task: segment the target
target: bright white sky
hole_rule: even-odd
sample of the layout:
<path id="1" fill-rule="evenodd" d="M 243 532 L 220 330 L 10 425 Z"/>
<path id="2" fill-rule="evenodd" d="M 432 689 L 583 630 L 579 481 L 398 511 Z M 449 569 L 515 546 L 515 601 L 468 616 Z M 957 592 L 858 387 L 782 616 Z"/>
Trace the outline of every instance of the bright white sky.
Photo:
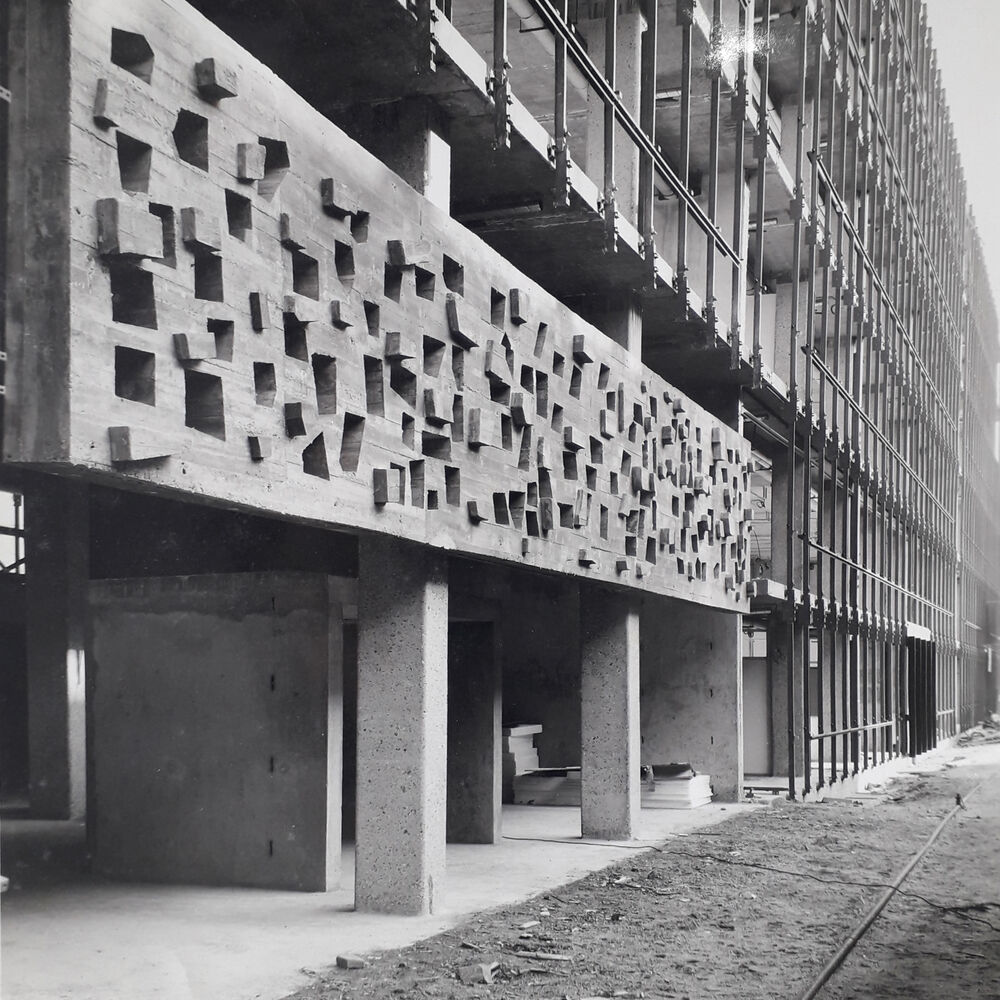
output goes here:
<path id="1" fill-rule="evenodd" d="M 996 106 L 997 75 L 1000 70 L 997 42 L 1000 37 L 1000 0 L 926 0 L 929 23 L 966 178 L 968 199 L 972 205 L 978 231 L 983 242 L 995 302 L 1000 306 L 1000 192 L 997 181 L 1000 171 L 1000 118 Z"/>

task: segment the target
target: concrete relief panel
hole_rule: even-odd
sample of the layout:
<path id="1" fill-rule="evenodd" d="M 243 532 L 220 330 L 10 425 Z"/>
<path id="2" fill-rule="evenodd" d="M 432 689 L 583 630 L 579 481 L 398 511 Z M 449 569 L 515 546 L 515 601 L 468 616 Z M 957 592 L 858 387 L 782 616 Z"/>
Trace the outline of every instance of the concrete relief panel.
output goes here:
<path id="1" fill-rule="evenodd" d="M 550 296 L 364 151 L 209 23 L 177 0 L 140 0 L 125 7 L 79 3 L 72 5 L 71 112 L 71 304 L 66 322 L 43 332 L 68 341 L 70 377 L 64 388 L 71 432 L 56 445 L 63 463 L 163 488 L 329 524 L 397 534 L 441 548 L 633 586 L 738 610 L 745 608 L 748 443 Z M 52 456 L 52 443 L 8 433 L 7 453 L 15 461 Z M 11 346 L 14 372 L 27 370 L 40 333 L 34 330 Z M 16 406 L 39 405 L 21 391 Z"/>

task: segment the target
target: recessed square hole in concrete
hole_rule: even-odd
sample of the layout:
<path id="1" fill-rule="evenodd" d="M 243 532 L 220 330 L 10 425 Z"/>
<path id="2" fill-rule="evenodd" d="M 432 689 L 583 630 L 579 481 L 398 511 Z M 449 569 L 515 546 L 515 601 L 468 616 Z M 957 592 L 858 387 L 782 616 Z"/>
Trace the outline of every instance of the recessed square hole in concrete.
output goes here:
<path id="1" fill-rule="evenodd" d="M 339 461 L 342 469 L 348 472 L 355 472 L 358 467 L 363 437 L 365 421 L 365 417 L 350 413 L 345 413 L 341 448 Z"/>
<path id="2" fill-rule="evenodd" d="M 172 134 L 179 157 L 186 162 L 204 171 L 209 170 L 208 120 L 204 116 L 182 109 L 178 114 Z"/>
<path id="3" fill-rule="evenodd" d="M 351 216 L 351 221 L 350 226 L 352 237 L 357 243 L 362 243 L 366 242 L 368 238 L 370 215 L 368 212 L 358 211 Z"/>
<path id="4" fill-rule="evenodd" d="M 421 453 L 427 457 L 443 460 L 449 460 L 451 457 L 451 442 L 448 438 L 442 437 L 437 433 L 422 432 L 421 445 Z"/>
<path id="5" fill-rule="evenodd" d="M 334 257 L 336 271 L 339 279 L 344 285 L 351 286 L 355 278 L 355 265 L 353 248 L 350 244 L 335 240 Z"/>
<path id="6" fill-rule="evenodd" d="M 264 177 L 257 182 L 258 193 L 266 199 L 270 200 L 273 196 L 282 182 L 290 167 L 290 161 L 287 145 L 284 141 L 263 137 L 259 137 L 259 143 L 265 148 Z"/>
<path id="7" fill-rule="evenodd" d="M 425 464 L 423 460 L 414 460 L 409 463 L 411 504 L 420 508 L 424 507 Z"/>
<path id="8" fill-rule="evenodd" d="M 306 332 L 307 324 L 298 320 L 294 314 L 285 312 L 283 316 L 285 351 L 286 356 L 302 361 L 309 361 L 309 356 Z"/>
<path id="9" fill-rule="evenodd" d="M 199 253 L 194 256 L 194 293 L 196 298 L 211 301 L 222 302 L 224 298 L 223 277 L 223 263 L 220 256 L 210 253 Z"/>
<path id="10" fill-rule="evenodd" d="M 142 193 L 148 192 L 151 166 L 151 146 L 127 135 L 119 130 L 116 134 L 116 146 L 121 187 L 127 191 Z"/>
<path id="11" fill-rule="evenodd" d="M 228 228 L 231 235 L 245 242 L 249 232 L 253 227 L 252 203 L 249 198 L 227 189 L 225 195 Z"/>
<path id="12" fill-rule="evenodd" d="M 330 478 L 325 443 L 324 434 L 320 433 L 302 452 L 303 473 L 326 480 Z"/>
<path id="13" fill-rule="evenodd" d="M 384 280 L 383 291 L 385 296 L 395 301 L 400 301 L 402 284 L 403 269 L 398 266 L 386 263 L 384 267 Z"/>
<path id="14" fill-rule="evenodd" d="M 145 37 L 139 33 L 113 28 L 111 36 L 111 62 L 147 83 L 150 82 L 155 60 L 154 52 Z"/>
<path id="15" fill-rule="evenodd" d="M 115 394 L 120 398 L 155 406 L 155 355 L 149 352 L 120 346 L 115 347 Z"/>
<path id="16" fill-rule="evenodd" d="M 160 204 L 150 203 L 149 208 L 150 213 L 160 218 L 162 230 L 163 254 L 161 260 L 163 264 L 172 268 L 176 268 L 176 234 L 175 215 L 172 207 Z"/>
<path id="17" fill-rule="evenodd" d="M 365 355 L 364 359 L 366 406 L 367 412 L 371 415 L 384 416 L 384 389 L 383 366 L 382 360 Z"/>
<path id="18" fill-rule="evenodd" d="M 368 301 L 364 301 L 364 308 L 369 336 L 378 336 L 380 328 L 380 307 L 376 304 Z"/>
<path id="19" fill-rule="evenodd" d="M 320 292 L 318 263 L 316 259 L 300 251 L 293 250 L 291 254 L 292 264 L 293 290 L 297 293 L 318 301 Z"/>
<path id="20" fill-rule="evenodd" d="M 226 437 L 225 418 L 222 379 L 218 376 L 198 371 L 185 370 L 185 425 L 223 441 Z"/>
<path id="21" fill-rule="evenodd" d="M 464 266 L 447 255 L 443 255 L 443 278 L 446 288 L 450 291 L 460 295 L 464 295 Z"/>
<path id="22" fill-rule="evenodd" d="M 157 322 L 153 275 L 132 264 L 113 265 L 109 271 L 112 306 L 112 317 L 114 321 L 152 329 L 157 329 Z"/>
<path id="23" fill-rule="evenodd" d="M 209 318 L 207 322 L 207 329 L 214 335 L 215 343 L 215 355 L 218 360 L 227 361 L 232 361 L 235 341 L 235 325 L 233 321 Z"/>
<path id="24" fill-rule="evenodd" d="M 503 329 L 506 313 L 506 296 L 501 292 L 495 288 L 491 288 L 491 322 L 493 326 Z"/>
<path id="25" fill-rule="evenodd" d="M 461 476 L 459 468 L 446 466 L 445 471 L 446 503 L 451 506 L 459 506 L 461 501 Z"/>
<path id="26" fill-rule="evenodd" d="M 416 265 L 414 269 L 415 277 L 415 284 L 416 294 L 420 297 L 430 300 L 434 300 L 435 288 L 435 276 L 433 272 L 424 269 Z"/>
<path id="27" fill-rule="evenodd" d="M 335 358 L 318 354 L 312 354 L 312 364 L 318 409 L 319 414 L 331 414 L 337 412 L 337 363 Z"/>
<path id="28" fill-rule="evenodd" d="M 400 366 L 390 366 L 390 389 L 406 401 L 409 406 L 415 407 L 417 394 L 417 378 L 415 374 Z"/>
<path id="29" fill-rule="evenodd" d="M 255 362 L 253 366 L 255 395 L 255 404 L 269 407 L 274 405 L 276 394 L 276 380 L 275 367 L 272 363 L 262 362 Z"/>
<path id="30" fill-rule="evenodd" d="M 424 374 L 433 377 L 439 376 L 444 356 L 445 345 L 441 340 L 424 335 L 423 340 L 423 366 Z"/>

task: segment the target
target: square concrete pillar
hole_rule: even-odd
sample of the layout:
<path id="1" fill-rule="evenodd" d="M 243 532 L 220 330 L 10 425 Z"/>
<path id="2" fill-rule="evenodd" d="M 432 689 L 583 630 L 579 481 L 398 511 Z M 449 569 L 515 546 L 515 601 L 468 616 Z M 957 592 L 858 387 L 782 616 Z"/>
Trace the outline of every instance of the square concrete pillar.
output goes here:
<path id="1" fill-rule="evenodd" d="M 499 630 L 492 621 L 457 621 L 450 624 L 448 635 L 448 725 L 447 840 L 456 843 L 498 843 L 502 836 L 502 804 L 501 730 L 502 719 L 501 657 Z"/>
<path id="2" fill-rule="evenodd" d="M 805 480 L 806 470 L 804 462 L 796 459 L 794 470 L 794 491 L 792 487 L 787 453 L 781 452 L 773 459 L 771 474 L 771 577 L 800 590 L 804 586 L 802 544 L 800 536 L 804 522 L 802 506 L 803 490 L 809 490 L 809 485 Z M 792 579 L 788 579 L 788 543 L 787 530 L 790 516 L 792 527 Z"/>
<path id="3" fill-rule="evenodd" d="M 767 630 L 767 651 L 771 684 L 771 703 L 773 774 L 787 776 L 794 772 L 797 787 L 801 787 L 804 776 L 803 675 L 802 657 L 803 625 L 799 623 L 791 624 L 783 612 L 774 612 L 769 618 Z M 789 694 L 791 694 L 791 716 L 789 712 Z"/>
<path id="4" fill-rule="evenodd" d="M 86 767 L 85 650 L 88 618 L 87 593 L 89 570 L 89 522 L 87 486 L 68 479 L 36 476 L 25 483 L 26 624 L 29 758 L 29 800 L 32 817 L 51 819 L 82 818 L 86 809 Z"/>
<path id="5" fill-rule="evenodd" d="M 353 137 L 410 185 L 446 213 L 450 211 L 451 148 L 448 122 L 434 104 L 426 98 L 414 97 L 397 101 L 356 108 L 347 124 Z"/>
<path id="6" fill-rule="evenodd" d="M 638 121 L 641 86 L 641 50 L 642 36 L 647 26 L 645 18 L 634 1 L 627 0 L 618 16 L 616 27 L 615 88 L 627 108 Z M 620 127 L 615 131 L 615 167 L 616 203 L 620 216 L 635 227 L 638 223 L 639 157 L 637 149 Z M 592 93 L 589 98 L 586 126 L 586 151 L 583 169 L 601 190 L 604 186 L 604 103 Z M 577 22 L 577 30 L 586 40 L 588 53 L 597 66 L 605 69 L 606 22 L 604 17 Z"/>
<path id="7" fill-rule="evenodd" d="M 611 840 L 628 840 L 636 835 L 640 809 L 639 668 L 639 611 L 635 596 L 599 589 L 585 584 L 581 587 L 580 600 L 581 639 L 582 833 L 584 837 Z"/>
<path id="8" fill-rule="evenodd" d="M 740 614 L 670 599 L 647 596 L 642 613 L 642 762 L 655 765 L 676 762 L 690 762 L 697 772 L 711 775 L 716 800 L 737 801 L 742 797 L 743 773 L 742 635 Z"/>
<path id="9" fill-rule="evenodd" d="M 413 914 L 434 913 L 440 906 L 445 868 L 447 765 L 448 586 L 446 557 L 430 549 L 389 537 L 371 535 L 359 540 L 356 874 L 355 906 L 358 910 Z"/>

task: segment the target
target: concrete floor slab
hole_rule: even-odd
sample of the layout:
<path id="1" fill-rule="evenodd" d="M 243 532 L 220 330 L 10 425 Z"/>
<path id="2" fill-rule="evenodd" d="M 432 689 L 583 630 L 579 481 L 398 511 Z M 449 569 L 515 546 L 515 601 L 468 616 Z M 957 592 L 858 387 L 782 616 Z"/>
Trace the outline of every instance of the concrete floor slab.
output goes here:
<path id="1" fill-rule="evenodd" d="M 505 806 L 503 841 L 496 845 L 448 845 L 446 912 L 428 917 L 399 917 L 356 913 L 353 909 L 353 848 L 345 844 L 344 885 L 328 893 L 111 883 L 82 874 L 83 828 L 78 824 L 5 821 L 0 829 L 3 873 L 12 876 L 12 889 L 1 898 L 2 974 L 0 996 L 30 1000 L 144 1000 L 273 1000 L 309 982 L 309 972 L 332 964 L 341 952 L 367 953 L 401 946 L 445 929 L 476 911 L 523 900 L 603 867 L 630 851 L 718 823 L 749 805 L 712 805 L 689 811 L 642 810 L 639 840 L 625 846 L 581 840 L 579 808 Z"/>

